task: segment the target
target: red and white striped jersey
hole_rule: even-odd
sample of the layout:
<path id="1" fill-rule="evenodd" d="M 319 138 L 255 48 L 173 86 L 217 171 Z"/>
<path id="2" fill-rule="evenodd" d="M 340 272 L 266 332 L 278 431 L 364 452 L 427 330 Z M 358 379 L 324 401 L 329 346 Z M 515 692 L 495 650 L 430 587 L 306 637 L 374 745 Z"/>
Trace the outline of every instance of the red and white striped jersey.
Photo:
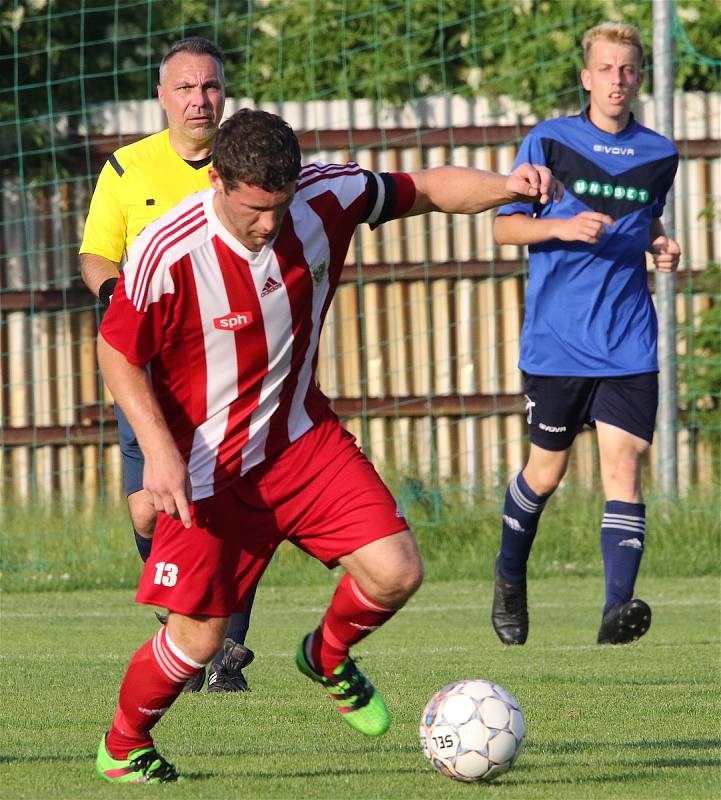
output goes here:
<path id="1" fill-rule="evenodd" d="M 154 389 L 169 427 L 189 467 L 193 501 L 212 495 L 237 477 L 297 439 L 326 414 L 329 402 L 317 384 L 315 372 L 321 327 L 335 291 L 355 226 L 365 221 L 374 226 L 407 213 L 415 198 L 414 184 L 407 174 L 370 173 L 351 162 L 344 165 L 314 163 L 301 170 L 293 200 L 275 239 L 258 252 L 248 251 L 220 222 L 213 208 L 213 190 L 194 194 L 146 228 L 135 241 L 100 329 L 105 340 L 136 366 L 150 365 Z"/>

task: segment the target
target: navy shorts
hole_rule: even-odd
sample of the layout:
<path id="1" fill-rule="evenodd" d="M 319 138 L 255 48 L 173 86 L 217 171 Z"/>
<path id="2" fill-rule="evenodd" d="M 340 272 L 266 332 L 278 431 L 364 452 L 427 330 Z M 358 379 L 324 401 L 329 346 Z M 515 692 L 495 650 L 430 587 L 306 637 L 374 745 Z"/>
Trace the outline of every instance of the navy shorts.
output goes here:
<path id="1" fill-rule="evenodd" d="M 523 372 L 527 416 L 531 442 L 546 450 L 559 451 L 568 449 L 585 424 L 595 428 L 595 422 L 599 421 L 615 426 L 647 441 L 652 442 L 658 403 L 658 376 L 655 372 L 623 376 L 594 378 L 531 375 Z"/>
<path id="2" fill-rule="evenodd" d="M 144 457 L 139 444 L 129 422 L 120 407 L 116 403 L 115 412 L 118 424 L 119 438 L 122 461 L 124 482 L 126 497 L 143 489 Z"/>

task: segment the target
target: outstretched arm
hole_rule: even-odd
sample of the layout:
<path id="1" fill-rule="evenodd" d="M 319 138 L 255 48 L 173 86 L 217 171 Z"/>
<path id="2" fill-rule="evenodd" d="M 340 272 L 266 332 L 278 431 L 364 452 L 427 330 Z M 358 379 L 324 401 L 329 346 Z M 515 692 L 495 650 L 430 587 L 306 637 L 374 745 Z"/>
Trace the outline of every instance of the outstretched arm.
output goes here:
<path id="1" fill-rule="evenodd" d="M 547 203 L 555 196 L 559 200 L 563 193 L 563 188 L 546 167 L 522 163 L 508 176 L 470 168 L 448 166 L 410 173 L 416 189 L 416 200 L 406 216 L 410 216 L 435 211 L 450 213 L 474 214 L 512 202 Z"/>
<path id="2" fill-rule="evenodd" d="M 173 517 L 181 519 L 186 528 L 191 526 L 189 506 L 191 494 L 187 467 L 173 439 L 154 393 L 146 370 L 130 363 L 121 352 L 113 348 L 100 334 L 98 338 L 98 360 L 106 384 L 127 417 L 141 447 L 145 461 L 143 482 L 157 511 L 163 511 Z"/>
<path id="3" fill-rule="evenodd" d="M 539 243 L 555 239 L 571 242 L 576 241 L 594 245 L 598 243 L 603 235 L 614 222 L 612 218 L 602 213 L 587 211 L 570 218 L 558 218 L 554 217 L 534 218 L 521 213 L 499 216 L 494 221 L 494 237 L 497 243 L 502 244 L 527 245 Z"/>

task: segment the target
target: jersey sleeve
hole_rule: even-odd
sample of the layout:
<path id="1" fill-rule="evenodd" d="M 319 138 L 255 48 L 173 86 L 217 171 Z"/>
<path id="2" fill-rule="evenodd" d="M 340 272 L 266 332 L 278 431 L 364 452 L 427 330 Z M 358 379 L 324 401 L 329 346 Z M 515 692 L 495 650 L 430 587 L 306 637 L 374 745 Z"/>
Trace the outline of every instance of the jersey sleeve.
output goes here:
<path id="1" fill-rule="evenodd" d="M 117 263 L 121 261 L 125 249 L 127 226 L 127 211 L 120 202 L 121 176 L 112 156 L 104 166 L 100 174 L 91 202 L 85 224 L 83 239 L 79 252 L 98 255 Z"/>
<path id="2" fill-rule="evenodd" d="M 541 141 L 541 137 L 536 134 L 536 129 L 533 129 L 526 137 L 521 144 L 513 164 L 513 169 L 516 169 L 520 164 L 527 163 L 539 165 L 546 165 L 546 161 Z M 511 215 L 521 213 L 527 216 L 532 216 L 536 210 L 535 204 L 527 203 L 517 202 L 501 206 L 497 211 L 498 216 Z"/>
<path id="3" fill-rule="evenodd" d="M 366 177 L 367 199 L 366 205 L 360 223 L 367 222 L 372 229 L 392 219 L 396 219 L 405 215 L 412 208 L 416 195 L 415 185 L 410 175 L 403 173 L 376 173 L 364 170 L 363 173 Z"/>
<path id="4" fill-rule="evenodd" d="M 125 356 L 129 362 L 138 366 L 144 366 L 160 352 L 164 339 L 164 333 L 170 317 L 175 289 L 169 264 L 162 259 L 155 258 L 151 241 L 145 241 L 145 232 L 133 244 L 130 257 L 120 274 L 119 280 L 113 294 L 111 303 L 101 322 L 100 331 L 106 341 Z"/>
<path id="5" fill-rule="evenodd" d="M 674 157 L 668 158 L 661 168 L 661 179 L 663 187 L 656 197 L 651 207 L 652 217 L 659 218 L 662 216 L 666 201 L 667 195 L 674 181 L 678 166 L 679 157 L 677 150 Z"/>

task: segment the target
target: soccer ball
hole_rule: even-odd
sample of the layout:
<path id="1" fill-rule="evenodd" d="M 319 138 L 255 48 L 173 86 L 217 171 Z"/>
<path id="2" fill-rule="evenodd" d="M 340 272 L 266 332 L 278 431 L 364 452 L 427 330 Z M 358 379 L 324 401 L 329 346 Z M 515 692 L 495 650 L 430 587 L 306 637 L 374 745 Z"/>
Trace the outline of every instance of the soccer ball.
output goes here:
<path id="1" fill-rule="evenodd" d="M 521 753 L 525 739 L 525 719 L 517 701 L 507 690 L 495 683 L 484 680 L 460 680 L 439 690 L 430 700 L 423 711 L 420 724 L 420 739 L 424 754 L 440 773 L 455 780 L 469 782 L 482 780 L 488 781 L 508 771 Z"/>

